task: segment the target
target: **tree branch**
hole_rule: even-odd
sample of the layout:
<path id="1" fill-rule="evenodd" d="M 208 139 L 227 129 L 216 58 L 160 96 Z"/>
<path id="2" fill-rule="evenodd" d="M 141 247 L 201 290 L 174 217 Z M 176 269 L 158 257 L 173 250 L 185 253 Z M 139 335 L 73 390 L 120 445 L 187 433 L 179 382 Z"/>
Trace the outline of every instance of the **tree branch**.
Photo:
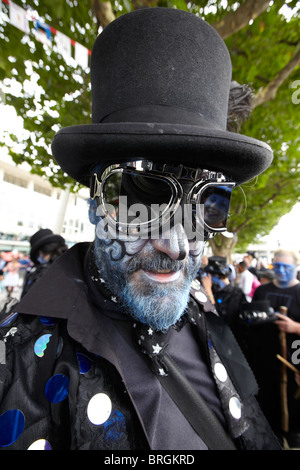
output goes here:
<path id="1" fill-rule="evenodd" d="M 249 21 L 256 18 L 262 14 L 269 6 L 270 0 L 246 0 L 236 11 L 232 12 L 227 15 L 221 20 L 211 25 L 217 30 L 217 31 L 223 39 L 225 39 L 243 28 L 248 25 Z"/>
<path id="2" fill-rule="evenodd" d="M 267 86 L 258 92 L 255 96 L 253 100 L 252 106 L 253 110 L 257 105 L 258 106 L 265 102 L 269 101 L 275 98 L 278 89 L 293 71 L 296 66 L 300 65 L 300 48 L 293 56 L 286 66 L 281 70 L 277 74 L 268 84 Z"/>
<path id="3" fill-rule="evenodd" d="M 156 7 L 158 3 L 158 0 L 132 0 L 133 9 L 135 10 L 138 9 L 146 7 Z"/>
<path id="4" fill-rule="evenodd" d="M 91 0 L 92 8 L 97 19 L 98 24 L 98 28 L 99 27 L 105 28 L 110 22 L 112 22 L 115 18 L 114 12 L 113 12 L 111 3 L 109 0 L 107 1 L 95 0 Z"/>
<path id="5" fill-rule="evenodd" d="M 268 202 L 270 202 L 275 199 L 283 188 L 290 184 L 290 180 L 286 180 L 284 181 L 276 184 L 276 189 L 273 194 L 268 197 L 261 205 L 257 207 L 257 211 L 260 211 L 270 203 Z M 252 219 L 245 219 L 239 226 L 234 229 L 234 231 L 237 235 L 242 229 L 244 229 L 251 220 Z"/>
<path id="6" fill-rule="evenodd" d="M 111 22 L 115 19 L 115 15 L 113 11 L 111 2 L 108 0 L 100 1 L 102 0 L 91 0 L 92 8 L 96 17 L 98 22 L 98 26 L 104 28 Z M 133 9 L 135 10 L 140 8 L 157 6 L 158 0 L 132 0 Z"/>

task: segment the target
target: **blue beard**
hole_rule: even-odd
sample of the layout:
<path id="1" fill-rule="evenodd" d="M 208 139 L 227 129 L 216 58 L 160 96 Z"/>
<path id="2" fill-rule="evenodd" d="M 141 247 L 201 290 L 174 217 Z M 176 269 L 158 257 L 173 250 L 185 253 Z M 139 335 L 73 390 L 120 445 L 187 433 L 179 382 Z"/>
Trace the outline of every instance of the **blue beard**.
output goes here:
<path id="1" fill-rule="evenodd" d="M 95 244 L 95 262 L 107 287 L 113 295 L 117 297 L 120 307 L 129 315 L 134 319 L 158 331 L 166 331 L 170 326 L 175 324 L 183 314 L 187 306 L 189 298 L 190 287 L 192 280 L 196 277 L 201 261 L 201 256 L 195 257 L 189 256 L 187 260 L 183 261 L 173 261 L 166 254 L 157 252 L 150 258 L 137 254 L 129 257 L 125 255 L 126 262 L 124 259 L 115 260 L 115 255 L 118 243 L 115 241 L 112 245 L 108 245 L 103 241 L 96 237 Z M 132 274 L 142 267 L 147 270 L 164 269 L 183 269 L 184 275 L 182 281 L 170 285 L 162 284 L 150 284 L 145 285 L 138 282 L 132 282 Z"/>
<path id="2" fill-rule="evenodd" d="M 183 287 L 172 288 L 164 286 L 160 286 L 156 287 L 145 296 L 139 289 L 134 287 L 130 282 L 125 284 L 124 288 L 119 292 L 118 297 L 122 306 L 132 317 L 140 322 L 148 325 L 155 330 L 160 331 L 166 331 L 169 327 L 177 322 L 183 314 L 187 306 L 189 298 L 190 283 L 186 279 Z"/>

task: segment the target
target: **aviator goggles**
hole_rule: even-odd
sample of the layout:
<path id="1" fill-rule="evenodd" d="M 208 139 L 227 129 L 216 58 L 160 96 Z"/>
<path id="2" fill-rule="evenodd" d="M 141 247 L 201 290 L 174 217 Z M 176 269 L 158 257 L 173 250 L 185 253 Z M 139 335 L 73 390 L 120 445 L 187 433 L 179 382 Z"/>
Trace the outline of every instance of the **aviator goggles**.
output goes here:
<path id="1" fill-rule="evenodd" d="M 122 233 L 131 235 L 138 234 L 153 235 L 153 228 L 160 229 L 175 219 L 182 216 L 181 212 L 184 205 L 184 213 L 187 217 L 193 232 L 188 238 L 192 238 L 196 234 L 203 240 L 207 239 L 219 232 L 226 231 L 226 225 L 232 191 L 237 184 L 228 180 L 222 173 L 186 167 L 182 165 L 176 166 L 155 163 L 147 160 L 141 160 L 112 165 L 107 167 L 100 172 L 94 172 L 91 180 L 90 197 L 96 200 L 101 216 L 106 218 L 109 226 Z M 186 223 L 184 227 L 186 232 Z"/>

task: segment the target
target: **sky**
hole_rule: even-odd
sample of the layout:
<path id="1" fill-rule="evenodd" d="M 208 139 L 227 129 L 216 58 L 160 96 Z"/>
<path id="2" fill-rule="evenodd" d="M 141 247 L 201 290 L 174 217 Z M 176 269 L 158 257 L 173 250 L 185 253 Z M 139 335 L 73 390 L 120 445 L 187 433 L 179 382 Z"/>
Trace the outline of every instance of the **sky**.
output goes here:
<path id="1" fill-rule="evenodd" d="M 300 250 L 300 203 L 297 203 L 289 213 L 281 217 L 280 222 L 276 225 L 268 236 L 261 238 L 265 243 L 270 244 L 277 246 L 276 248 L 290 249 L 295 250 Z"/>

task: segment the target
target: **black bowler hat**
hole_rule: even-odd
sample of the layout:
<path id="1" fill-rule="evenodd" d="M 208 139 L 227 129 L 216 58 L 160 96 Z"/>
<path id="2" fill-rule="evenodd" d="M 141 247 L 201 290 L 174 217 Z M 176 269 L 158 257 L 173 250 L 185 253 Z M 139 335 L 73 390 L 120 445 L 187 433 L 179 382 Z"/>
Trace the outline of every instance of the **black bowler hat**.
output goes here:
<path id="1" fill-rule="evenodd" d="M 221 171 L 238 183 L 245 182 L 264 171 L 271 163 L 273 156 L 271 148 L 263 142 L 238 134 L 226 131 L 229 92 L 231 81 L 231 61 L 226 45 L 215 30 L 203 20 L 188 12 L 169 8 L 145 8 L 121 16 L 108 25 L 95 41 L 91 56 L 92 124 L 73 126 L 61 129 L 54 137 L 52 147 L 54 157 L 63 170 L 76 180 L 88 186 L 92 167 L 97 163 L 106 164 L 143 159 L 148 159 L 160 162 L 182 163 L 189 166 Z"/>
<path id="2" fill-rule="evenodd" d="M 51 243 L 56 243 L 63 244 L 65 243 L 65 239 L 61 236 L 53 233 L 50 229 L 41 229 L 35 233 L 30 239 L 31 250 L 30 251 L 30 258 L 35 264 L 37 260 L 38 251 L 45 245 Z"/>
<path id="3" fill-rule="evenodd" d="M 210 274 L 215 274 L 224 276 L 228 276 L 231 272 L 231 269 L 227 263 L 226 257 L 217 256 L 213 256 L 208 258 L 208 264 L 205 269 L 205 273 L 206 272 Z"/>

